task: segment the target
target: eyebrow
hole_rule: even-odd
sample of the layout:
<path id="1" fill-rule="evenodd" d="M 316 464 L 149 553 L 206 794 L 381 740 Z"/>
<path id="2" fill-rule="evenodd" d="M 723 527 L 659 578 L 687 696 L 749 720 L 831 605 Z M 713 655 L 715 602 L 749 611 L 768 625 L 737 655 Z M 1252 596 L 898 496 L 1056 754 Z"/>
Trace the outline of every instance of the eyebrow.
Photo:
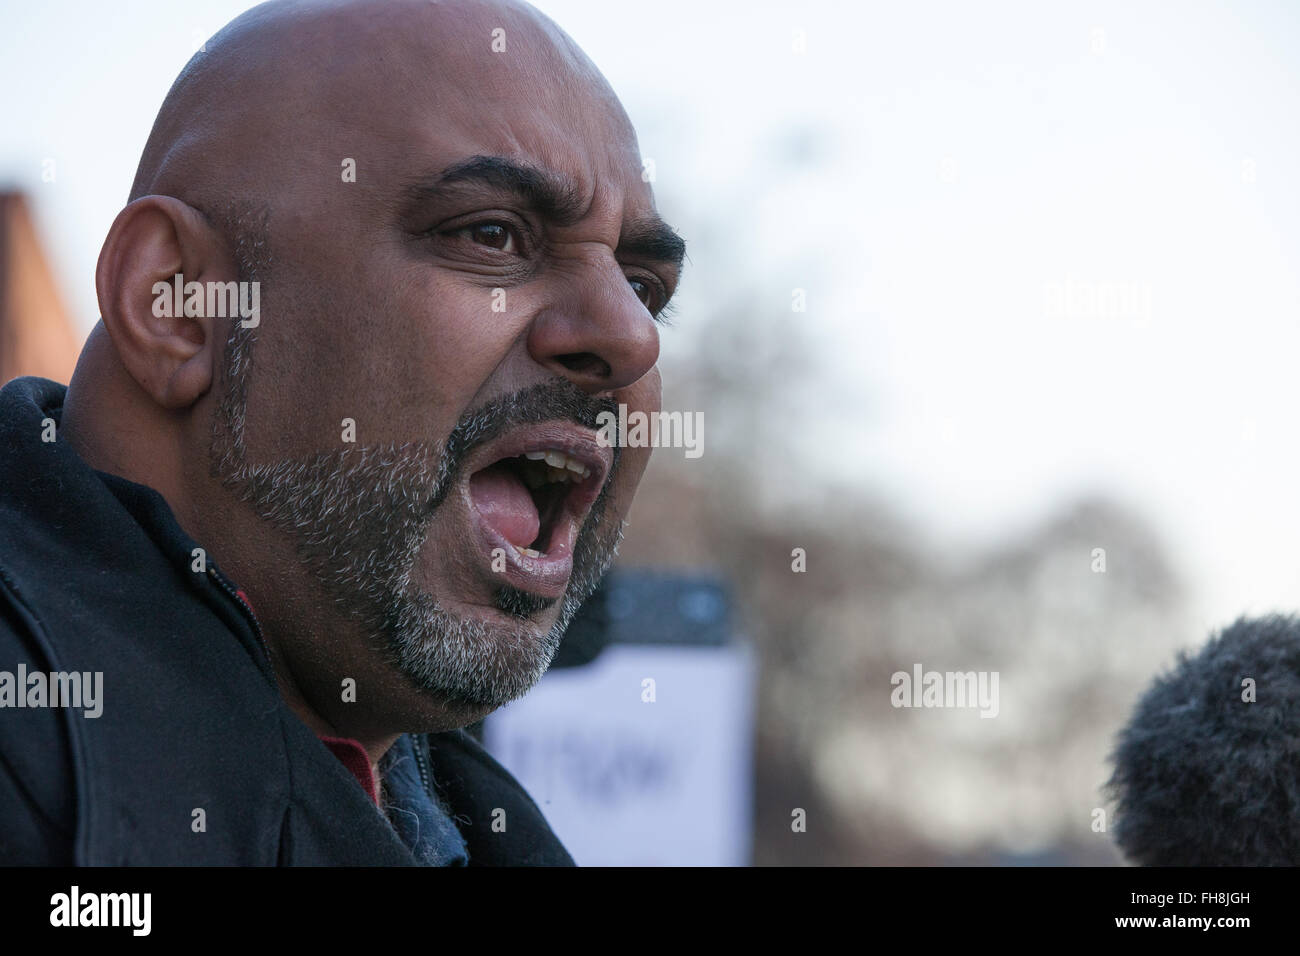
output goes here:
<path id="1" fill-rule="evenodd" d="M 667 263 L 680 270 L 685 258 L 686 245 L 684 239 L 659 217 L 653 216 L 635 222 L 623 229 L 616 253 Z"/>
<path id="2" fill-rule="evenodd" d="M 573 225 L 581 220 L 586 210 L 582 195 L 574 182 L 554 172 L 499 156 L 477 155 L 451 165 L 435 175 L 410 182 L 405 191 L 409 202 L 422 204 L 441 198 L 454 186 L 465 184 L 485 186 L 515 195 L 545 218 L 560 226 Z M 680 269 L 685 259 L 685 240 L 655 214 L 626 225 L 621 232 L 617 253 L 663 262 Z"/>

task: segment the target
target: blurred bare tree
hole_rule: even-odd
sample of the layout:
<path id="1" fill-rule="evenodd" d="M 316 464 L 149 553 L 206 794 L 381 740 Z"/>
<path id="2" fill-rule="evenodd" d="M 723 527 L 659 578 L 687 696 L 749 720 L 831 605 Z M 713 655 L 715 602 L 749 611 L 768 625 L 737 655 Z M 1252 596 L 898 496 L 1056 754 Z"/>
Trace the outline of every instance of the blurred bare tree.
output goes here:
<path id="1" fill-rule="evenodd" d="M 776 292 L 765 303 L 742 296 L 705 318 L 691 354 L 665 383 L 666 407 L 705 411 L 707 440 L 705 457 L 690 461 L 674 448 L 657 451 L 635 506 L 622 560 L 625 565 L 721 568 L 734 584 L 740 619 L 760 656 L 756 775 L 755 862 L 762 864 L 920 864 L 950 862 L 1117 862 L 1109 836 L 1091 829 L 1111 740 L 1142 688 L 1187 633 L 1179 578 L 1141 518 L 1103 497 L 1069 504 L 1039 528 L 994 549 L 959 559 L 931 550 L 865 488 L 829 487 L 790 448 L 817 384 L 816 357 L 784 311 L 789 300 Z M 889 676 L 919 663 L 927 670 L 999 672 L 1000 713 L 984 720 L 973 710 L 894 709 Z M 791 832 L 791 810 L 807 810 L 807 833 Z M 793 573 L 791 551 L 806 549 L 807 573 Z M 1105 551 L 1105 571 L 1098 570 L 1095 548 Z"/>

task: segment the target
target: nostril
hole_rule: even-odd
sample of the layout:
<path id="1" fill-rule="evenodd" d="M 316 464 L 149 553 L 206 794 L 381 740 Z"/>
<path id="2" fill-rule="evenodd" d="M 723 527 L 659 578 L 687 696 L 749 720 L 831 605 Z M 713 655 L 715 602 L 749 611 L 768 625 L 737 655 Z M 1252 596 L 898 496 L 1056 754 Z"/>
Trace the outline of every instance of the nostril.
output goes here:
<path id="1" fill-rule="evenodd" d="M 555 356 L 557 360 L 569 371 L 602 379 L 609 378 L 612 374 L 612 370 L 609 364 L 593 353 L 582 352 L 580 353 L 571 353 Z"/>

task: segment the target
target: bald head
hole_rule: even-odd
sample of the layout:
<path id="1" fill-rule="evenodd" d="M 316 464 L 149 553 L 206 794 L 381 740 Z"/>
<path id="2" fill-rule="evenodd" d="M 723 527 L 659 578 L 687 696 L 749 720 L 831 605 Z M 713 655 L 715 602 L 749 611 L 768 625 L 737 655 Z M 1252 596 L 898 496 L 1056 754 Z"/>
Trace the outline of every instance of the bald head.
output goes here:
<path id="1" fill-rule="evenodd" d="M 211 38 L 182 71 L 164 101 L 142 155 L 129 198 L 153 194 L 175 196 L 204 211 L 238 195 L 251 202 L 281 196 L 315 173 L 336 175 L 342 159 L 350 157 L 371 166 L 387 149 L 402 149 L 415 114 L 453 112 L 489 126 L 505 104 L 526 106 L 544 113 L 595 108 L 608 114 L 612 132 L 631 138 L 631 127 L 612 91 L 594 65 L 561 29 L 530 5 L 509 0 L 272 0 L 243 13 Z"/>

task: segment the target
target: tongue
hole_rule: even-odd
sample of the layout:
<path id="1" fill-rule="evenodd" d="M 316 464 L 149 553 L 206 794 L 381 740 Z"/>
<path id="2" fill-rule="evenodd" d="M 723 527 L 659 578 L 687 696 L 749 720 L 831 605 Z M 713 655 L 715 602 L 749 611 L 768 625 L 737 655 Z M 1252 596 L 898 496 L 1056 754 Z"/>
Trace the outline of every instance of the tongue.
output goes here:
<path id="1" fill-rule="evenodd" d="M 473 502 L 488 524 L 497 530 L 510 543 L 523 548 L 529 547 L 538 536 L 540 521 L 537 509 L 531 496 L 521 480 L 504 465 L 494 465 L 471 476 L 470 489 Z"/>

